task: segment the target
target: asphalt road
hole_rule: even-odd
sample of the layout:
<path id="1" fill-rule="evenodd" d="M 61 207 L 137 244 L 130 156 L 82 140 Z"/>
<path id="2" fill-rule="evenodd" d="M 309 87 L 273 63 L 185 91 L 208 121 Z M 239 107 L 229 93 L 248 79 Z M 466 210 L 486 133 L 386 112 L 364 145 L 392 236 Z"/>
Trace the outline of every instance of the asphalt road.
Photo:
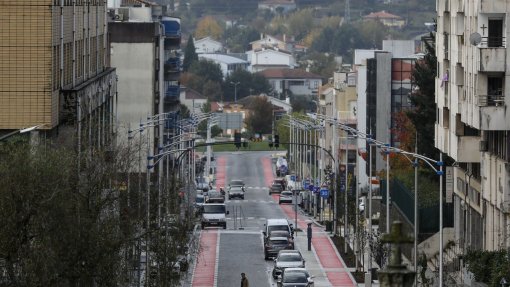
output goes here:
<path id="1" fill-rule="evenodd" d="M 227 230 L 220 230 L 217 275 L 217 286 L 240 286 L 240 276 L 242 272 L 246 273 L 251 286 L 276 286 L 271 276 L 272 261 L 264 261 L 262 231 L 266 218 L 285 218 L 283 212 L 268 194 L 262 159 L 270 157 L 271 152 L 235 152 L 233 153 L 215 153 L 216 158 L 222 157 L 226 159 L 226 171 L 225 182 L 227 183 L 232 179 L 242 179 L 245 183 L 246 187 L 245 200 L 226 200 L 227 209 L 230 211 Z"/>

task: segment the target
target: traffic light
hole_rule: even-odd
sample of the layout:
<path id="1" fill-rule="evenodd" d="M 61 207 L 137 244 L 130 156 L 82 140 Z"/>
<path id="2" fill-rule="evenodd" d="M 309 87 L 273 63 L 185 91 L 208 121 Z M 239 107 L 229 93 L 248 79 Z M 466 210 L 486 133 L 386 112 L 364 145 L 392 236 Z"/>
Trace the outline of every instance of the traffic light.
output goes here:
<path id="1" fill-rule="evenodd" d="M 274 147 L 277 148 L 279 147 L 279 135 L 274 135 Z"/>
<path id="2" fill-rule="evenodd" d="M 239 149 L 241 146 L 241 134 L 237 132 L 235 132 L 234 137 L 234 142 L 235 146 Z"/>

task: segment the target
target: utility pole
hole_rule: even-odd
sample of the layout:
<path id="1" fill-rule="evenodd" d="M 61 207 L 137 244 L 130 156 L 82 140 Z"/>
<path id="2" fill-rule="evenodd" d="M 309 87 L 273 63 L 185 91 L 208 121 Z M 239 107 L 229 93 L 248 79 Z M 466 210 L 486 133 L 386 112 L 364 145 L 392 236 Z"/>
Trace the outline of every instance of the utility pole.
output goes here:
<path id="1" fill-rule="evenodd" d="M 350 0 L 346 0 L 345 5 L 344 17 L 344 21 L 345 23 L 349 23 L 350 21 Z"/>

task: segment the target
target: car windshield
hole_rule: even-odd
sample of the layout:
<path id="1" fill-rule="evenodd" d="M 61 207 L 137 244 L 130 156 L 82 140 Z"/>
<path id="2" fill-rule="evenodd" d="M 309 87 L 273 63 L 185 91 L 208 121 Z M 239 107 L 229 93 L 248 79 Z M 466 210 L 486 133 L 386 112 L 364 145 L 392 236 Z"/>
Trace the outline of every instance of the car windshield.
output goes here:
<path id="1" fill-rule="evenodd" d="M 284 231 L 280 230 L 272 230 L 274 231 L 270 231 L 270 237 L 289 237 L 289 234 L 287 230 Z"/>
<path id="2" fill-rule="evenodd" d="M 242 189 L 239 187 L 233 187 L 229 190 L 231 191 L 240 192 L 242 192 Z"/>
<path id="3" fill-rule="evenodd" d="M 242 186 L 244 185 L 243 181 L 239 180 L 234 180 L 230 182 L 230 185 L 233 186 Z"/>
<path id="4" fill-rule="evenodd" d="M 279 184 L 273 184 L 272 187 L 275 188 L 281 188 L 281 185 Z"/>
<path id="5" fill-rule="evenodd" d="M 204 205 L 204 213 L 225 213 L 225 206 L 223 205 Z"/>
<path id="6" fill-rule="evenodd" d="M 269 225 L 268 230 L 270 233 L 275 230 L 288 231 L 289 229 L 287 225 L 272 225 L 274 226 L 270 226 Z"/>
<path id="7" fill-rule="evenodd" d="M 292 196 L 292 192 L 286 191 L 285 191 L 280 194 L 283 196 Z"/>
<path id="8" fill-rule="evenodd" d="M 203 203 L 204 201 L 204 197 L 200 196 L 202 197 L 196 197 L 195 202 L 198 203 Z"/>
<path id="9" fill-rule="evenodd" d="M 288 244 L 288 241 L 286 240 L 271 240 L 271 243 L 275 245 L 284 245 Z"/>
<path id="10" fill-rule="evenodd" d="M 301 261 L 301 256 L 298 254 L 281 254 L 278 259 L 281 262 L 292 262 Z"/>
<path id="11" fill-rule="evenodd" d="M 221 197 L 221 193 L 217 192 L 209 192 L 208 195 L 210 197 Z"/>
<path id="12" fill-rule="evenodd" d="M 286 283 L 307 283 L 307 277 L 305 273 L 301 272 L 291 272 L 289 273 L 285 273 L 284 275 L 283 282 Z"/>

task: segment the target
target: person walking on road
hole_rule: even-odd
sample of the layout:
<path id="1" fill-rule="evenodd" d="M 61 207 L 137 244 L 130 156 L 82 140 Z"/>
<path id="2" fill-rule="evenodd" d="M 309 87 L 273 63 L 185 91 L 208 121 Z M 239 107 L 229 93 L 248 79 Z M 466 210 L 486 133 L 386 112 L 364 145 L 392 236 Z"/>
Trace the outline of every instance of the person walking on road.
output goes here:
<path id="1" fill-rule="evenodd" d="M 247 278 L 245 273 L 241 273 L 241 287 L 249 287 L 249 285 L 248 278 Z"/>

